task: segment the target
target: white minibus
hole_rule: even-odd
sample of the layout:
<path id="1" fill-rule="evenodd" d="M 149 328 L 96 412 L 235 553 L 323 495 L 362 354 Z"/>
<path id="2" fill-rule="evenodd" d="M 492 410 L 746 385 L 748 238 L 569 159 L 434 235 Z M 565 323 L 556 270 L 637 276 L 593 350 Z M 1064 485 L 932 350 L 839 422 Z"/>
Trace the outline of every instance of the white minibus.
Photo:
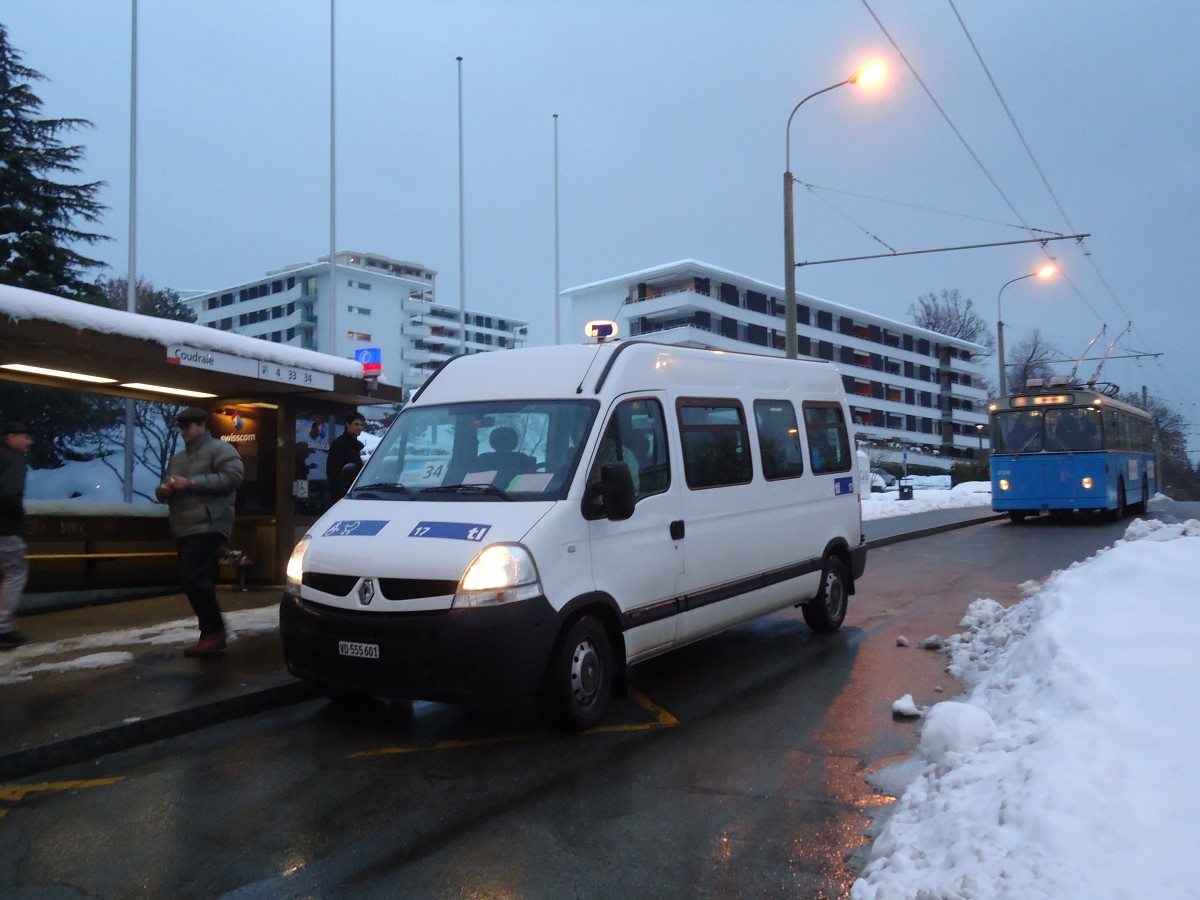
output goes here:
<path id="1" fill-rule="evenodd" d="M 452 358 L 435 372 L 402 410 L 346 494 L 307 531 L 289 560 L 280 631 L 288 669 L 331 696 L 366 695 L 451 702 L 537 696 L 549 719 L 568 729 L 585 729 L 600 721 L 612 693 L 622 691 L 629 666 L 762 615 L 798 605 L 813 631 L 836 632 L 865 565 L 854 434 L 840 375 L 830 363 L 680 347 L 644 341 L 601 340 L 597 343 L 491 352 Z"/>

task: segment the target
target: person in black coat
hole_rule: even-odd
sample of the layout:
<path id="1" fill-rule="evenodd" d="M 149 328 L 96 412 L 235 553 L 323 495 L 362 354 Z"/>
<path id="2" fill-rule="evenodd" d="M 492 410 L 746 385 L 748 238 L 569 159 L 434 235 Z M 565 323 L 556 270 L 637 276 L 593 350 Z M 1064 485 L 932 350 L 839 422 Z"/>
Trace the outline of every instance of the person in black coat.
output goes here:
<path id="1" fill-rule="evenodd" d="M 361 454 L 365 445 L 358 439 L 365 425 L 365 418 L 361 413 L 355 412 L 345 417 L 345 431 L 330 443 L 326 463 L 326 477 L 332 505 L 344 495 L 349 484 L 353 479 L 352 475 L 343 476 L 343 469 L 348 465 L 354 465 L 358 469 L 362 466 Z"/>

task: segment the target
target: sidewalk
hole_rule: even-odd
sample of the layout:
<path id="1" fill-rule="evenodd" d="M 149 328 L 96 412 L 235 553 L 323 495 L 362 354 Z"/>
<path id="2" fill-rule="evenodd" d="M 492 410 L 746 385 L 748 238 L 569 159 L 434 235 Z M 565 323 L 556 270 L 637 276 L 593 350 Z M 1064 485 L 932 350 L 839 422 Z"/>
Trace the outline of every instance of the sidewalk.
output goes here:
<path id="1" fill-rule="evenodd" d="M 0 654 L 0 782 L 183 733 L 223 721 L 311 697 L 312 692 L 286 672 L 278 635 L 278 605 L 283 589 L 275 587 L 243 591 L 221 587 L 218 593 L 230 633 L 229 647 L 221 657 L 204 660 L 183 658 L 182 649 L 194 642 L 199 631 L 185 596 L 178 594 L 20 616 L 18 626 L 30 644 Z"/>
<path id="2" fill-rule="evenodd" d="M 196 730 L 214 724 L 314 697 L 312 689 L 287 674 L 278 634 L 278 609 L 281 586 L 244 591 L 222 586 L 218 591 L 231 639 L 224 655 L 209 660 L 185 659 L 181 651 L 196 640 L 198 632 L 191 610 L 183 594 L 118 601 L 88 607 L 21 615 L 17 627 L 31 642 L 15 650 L 0 653 L 0 783 Z M 870 548 L 997 518 L 987 506 L 960 510 L 940 510 L 866 522 L 864 528 Z"/>

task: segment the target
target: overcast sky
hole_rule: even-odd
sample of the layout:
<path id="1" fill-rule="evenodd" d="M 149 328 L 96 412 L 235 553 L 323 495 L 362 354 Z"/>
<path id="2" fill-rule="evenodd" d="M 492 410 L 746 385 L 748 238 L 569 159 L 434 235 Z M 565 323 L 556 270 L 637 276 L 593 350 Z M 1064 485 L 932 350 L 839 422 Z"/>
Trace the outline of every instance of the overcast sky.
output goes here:
<path id="1" fill-rule="evenodd" d="M 783 285 L 782 179 L 787 115 L 804 96 L 846 78 L 866 59 L 885 61 L 889 78 L 875 91 L 849 85 L 806 102 L 791 126 L 791 168 L 797 180 L 820 187 L 795 193 L 798 261 L 1025 239 L 1031 229 L 1092 235 L 1081 246 L 1065 241 L 801 267 L 797 290 L 904 321 L 919 295 L 957 288 L 994 327 L 1000 287 L 1056 256 L 1065 278 L 1014 282 L 1002 294 L 1008 347 L 1036 327 L 1073 360 L 1107 323 L 1104 347 L 1133 319 L 1113 354 L 1162 353 L 1158 358 L 1109 360 L 1101 377 L 1166 398 L 1191 424 L 1190 447 L 1200 451 L 1196 287 L 1200 282 L 1200 107 L 1194 55 L 1200 32 L 1200 7 L 1193 2 L 910 0 L 501 2 L 336 0 L 337 246 L 419 262 L 438 271 L 439 299 L 457 305 L 459 294 L 458 63 L 462 56 L 467 306 L 531 320 L 530 344 L 554 341 L 554 118 L 558 114 L 561 287 L 565 288 L 688 257 Z M 159 286 L 184 291 L 224 287 L 329 252 L 329 0 L 141 0 L 139 6 L 138 273 Z M 105 181 L 103 232 L 115 238 L 94 251 L 120 276 L 127 269 L 131 0 L 6 0 L 0 18 L 25 63 L 49 78 L 37 87 L 47 116 L 86 117 L 95 127 L 67 138 L 87 148 L 84 177 Z M 1037 161 L 1036 168 L 1004 110 L 1006 104 Z"/>

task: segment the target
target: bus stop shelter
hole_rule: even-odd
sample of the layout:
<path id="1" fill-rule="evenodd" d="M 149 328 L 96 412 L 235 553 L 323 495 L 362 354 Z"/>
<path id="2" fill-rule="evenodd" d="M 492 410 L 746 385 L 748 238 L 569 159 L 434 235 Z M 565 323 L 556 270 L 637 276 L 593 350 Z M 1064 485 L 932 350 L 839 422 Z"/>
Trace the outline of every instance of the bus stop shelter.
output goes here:
<path id="1" fill-rule="evenodd" d="M 0 284 L 0 379 L 154 402 L 201 406 L 209 411 L 211 433 L 237 447 L 246 468 L 246 480 L 238 496 L 237 542 L 248 556 L 255 557 L 252 580 L 281 584 L 287 559 L 298 535 L 322 511 L 320 499 L 307 494 L 305 474 L 313 466 L 304 459 L 327 446 L 344 414 L 364 406 L 402 403 L 402 389 L 381 379 L 365 378 L 361 362 L 191 324 L 100 307 Z M 95 558 L 97 553 L 83 548 L 75 555 Z M 78 570 L 95 574 L 95 565 Z"/>

